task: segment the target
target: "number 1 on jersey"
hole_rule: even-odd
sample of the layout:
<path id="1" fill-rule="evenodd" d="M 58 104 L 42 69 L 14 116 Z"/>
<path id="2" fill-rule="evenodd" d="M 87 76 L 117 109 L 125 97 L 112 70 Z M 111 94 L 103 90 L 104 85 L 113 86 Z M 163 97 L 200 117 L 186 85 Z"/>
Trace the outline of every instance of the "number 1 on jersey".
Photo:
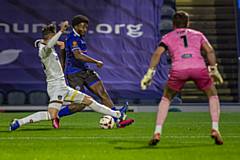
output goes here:
<path id="1" fill-rule="evenodd" d="M 179 38 L 183 39 L 185 49 L 186 48 L 188 47 L 188 44 L 186 35 L 182 36 Z"/>

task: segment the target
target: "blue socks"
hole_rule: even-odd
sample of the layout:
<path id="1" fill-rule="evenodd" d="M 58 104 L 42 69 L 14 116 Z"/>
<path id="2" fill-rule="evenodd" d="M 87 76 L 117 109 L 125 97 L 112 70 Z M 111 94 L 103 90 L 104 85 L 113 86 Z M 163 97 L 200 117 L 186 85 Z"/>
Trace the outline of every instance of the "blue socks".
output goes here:
<path id="1" fill-rule="evenodd" d="M 117 107 L 115 107 L 110 108 L 114 111 L 118 110 L 115 108 Z"/>
<path id="2" fill-rule="evenodd" d="M 74 113 L 69 110 L 69 105 L 65 105 L 67 106 L 62 106 L 62 107 L 58 113 L 59 118 L 65 116 L 67 116 L 72 114 Z"/>

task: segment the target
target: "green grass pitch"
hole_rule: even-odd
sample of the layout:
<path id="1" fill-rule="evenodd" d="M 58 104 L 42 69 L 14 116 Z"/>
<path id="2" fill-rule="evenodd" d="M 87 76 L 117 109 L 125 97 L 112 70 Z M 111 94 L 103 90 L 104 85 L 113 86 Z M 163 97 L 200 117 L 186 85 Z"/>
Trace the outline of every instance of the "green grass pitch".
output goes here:
<path id="1" fill-rule="evenodd" d="M 77 159 L 86 160 L 193 160 L 197 159 L 208 160 L 231 160 L 240 158 L 240 113 L 222 113 L 220 127 L 224 141 L 223 146 L 216 146 L 210 136 L 210 130 L 211 126 L 209 114 L 204 112 L 200 113 L 170 113 L 165 124 L 161 141 L 156 147 L 149 147 L 147 144 L 152 135 L 155 123 L 155 117 L 156 113 L 129 113 L 129 116 L 137 120 L 133 125 L 123 129 L 118 129 L 106 130 L 98 128 L 98 122 L 101 115 L 93 112 L 82 112 L 71 116 L 61 118 L 61 129 L 53 129 L 50 122 L 41 122 L 24 126 L 13 132 L 8 132 L 8 124 L 14 118 L 19 118 L 27 115 L 31 113 L 0 113 L 0 160 L 10 159 L 13 160 L 29 159 L 34 160 L 41 160 L 45 159 L 54 160 L 65 160 L 69 159 L 73 160 Z"/>

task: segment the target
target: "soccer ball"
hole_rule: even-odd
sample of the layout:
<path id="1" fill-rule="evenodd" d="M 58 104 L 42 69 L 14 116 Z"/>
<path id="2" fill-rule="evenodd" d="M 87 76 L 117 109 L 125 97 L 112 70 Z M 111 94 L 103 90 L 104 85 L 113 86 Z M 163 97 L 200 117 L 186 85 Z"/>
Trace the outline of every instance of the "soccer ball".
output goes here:
<path id="1" fill-rule="evenodd" d="M 100 118 L 99 125 L 100 123 L 100 128 L 105 129 L 112 129 L 113 128 L 115 123 L 113 117 L 112 117 L 108 115 L 104 115 L 104 116 Z"/>

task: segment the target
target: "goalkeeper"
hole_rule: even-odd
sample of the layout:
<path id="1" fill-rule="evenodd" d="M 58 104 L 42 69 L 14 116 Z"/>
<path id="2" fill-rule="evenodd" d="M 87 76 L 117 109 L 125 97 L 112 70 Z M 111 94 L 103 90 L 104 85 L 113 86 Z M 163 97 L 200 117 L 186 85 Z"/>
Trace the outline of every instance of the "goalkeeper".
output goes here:
<path id="1" fill-rule="evenodd" d="M 204 92 L 208 96 L 209 102 L 209 106 L 212 123 L 211 136 L 215 141 L 215 143 L 219 145 L 224 144 L 220 134 L 218 125 L 220 114 L 220 105 L 219 100 L 216 89 L 214 84 L 222 84 L 223 80 L 219 72 L 218 72 L 215 54 L 214 50 L 211 45 L 206 38 L 201 32 L 188 28 L 189 22 L 189 15 L 183 11 L 178 11 L 173 17 L 173 22 L 174 30 L 162 37 L 161 41 L 159 45 L 152 56 L 150 65 L 148 70 L 141 82 L 141 87 L 143 91 L 150 85 L 155 72 L 156 67 L 159 62 L 161 55 L 168 49 L 170 56 L 172 60 L 172 68 L 169 74 L 169 78 L 166 87 L 165 87 L 163 96 L 159 105 L 158 113 L 157 114 L 156 125 L 153 137 L 150 141 L 148 145 L 155 145 L 159 142 L 162 132 L 162 128 L 167 115 L 171 99 L 182 89 L 186 81 L 190 80 L 194 81 L 197 87 Z M 201 48 L 207 53 L 207 59 L 210 66 L 207 67 L 201 54 Z"/>

